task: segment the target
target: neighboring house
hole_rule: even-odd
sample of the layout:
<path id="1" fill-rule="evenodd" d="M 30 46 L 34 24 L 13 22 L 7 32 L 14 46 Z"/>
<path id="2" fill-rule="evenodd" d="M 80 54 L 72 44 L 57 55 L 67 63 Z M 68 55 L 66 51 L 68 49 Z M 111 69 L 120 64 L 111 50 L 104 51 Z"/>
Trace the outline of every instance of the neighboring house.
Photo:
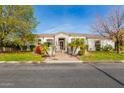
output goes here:
<path id="1" fill-rule="evenodd" d="M 47 42 L 51 43 L 51 44 L 56 46 L 56 51 L 58 51 L 62 50 L 67 51 L 67 47 L 68 43 L 72 42 L 75 38 L 83 38 L 85 40 L 85 44 L 89 45 L 88 46 L 88 50 L 91 51 L 95 51 L 96 49 L 96 45 L 99 44 L 101 48 L 103 46 L 104 46 L 108 44 L 112 46 L 114 49 L 115 45 L 115 44 L 112 40 L 105 38 L 102 37 L 97 35 L 86 34 L 72 33 L 58 32 L 59 33 L 49 34 L 38 34 L 37 37 L 38 41 L 40 41 L 42 43 Z"/>

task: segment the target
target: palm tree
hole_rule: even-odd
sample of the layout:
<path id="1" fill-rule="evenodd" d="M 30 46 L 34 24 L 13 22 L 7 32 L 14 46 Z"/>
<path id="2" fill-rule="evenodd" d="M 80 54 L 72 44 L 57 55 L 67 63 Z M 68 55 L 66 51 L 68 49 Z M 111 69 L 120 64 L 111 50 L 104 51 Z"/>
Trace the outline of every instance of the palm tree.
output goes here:
<path id="1" fill-rule="evenodd" d="M 83 49 L 85 49 L 84 39 L 76 38 L 78 39 L 76 39 L 70 43 L 69 42 L 69 46 L 73 48 L 72 50 L 75 50 L 73 51 L 75 52 L 71 53 L 75 55 L 78 48 Z"/>

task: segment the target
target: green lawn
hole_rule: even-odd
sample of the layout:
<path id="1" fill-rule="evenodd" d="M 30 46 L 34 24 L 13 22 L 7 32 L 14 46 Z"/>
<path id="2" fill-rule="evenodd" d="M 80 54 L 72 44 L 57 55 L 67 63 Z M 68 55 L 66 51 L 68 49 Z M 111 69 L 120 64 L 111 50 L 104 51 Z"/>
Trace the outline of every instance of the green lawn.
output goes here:
<path id="1" fill-rule="evenodd" d="M 1 53 L 0 56 L 0 61 L 42 61 L 43 59 L 44 58 L 39 55 L 36 55 L 31 52 L 20 52 L 18 53 Z"/>
<path id="2" fill-rule="evenodd" d="M 120 60 L 124 60 L 124 53 L 119 54 L 112 52 L 89 52 L 89 54 L 84 56 L 81 56 L 80 59 L 84 61 L 108 61 L 106 60 L 110 61 L 114 61 L 112 60 L 116 61 Z"/>

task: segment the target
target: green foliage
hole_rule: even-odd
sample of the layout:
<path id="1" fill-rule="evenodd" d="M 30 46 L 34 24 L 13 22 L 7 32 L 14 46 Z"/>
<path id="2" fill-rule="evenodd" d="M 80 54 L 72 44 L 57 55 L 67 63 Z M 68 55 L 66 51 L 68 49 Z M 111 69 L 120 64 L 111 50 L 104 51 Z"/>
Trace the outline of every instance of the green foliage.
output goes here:
<path id="1" fill-rule="evenodd" d="M 43 43 L 45 44 L 41 44 L 41 50 L 42 50 L 41 52 L 44 56 L 44 54 L 48 54 L 48 50 L 49 48 L 48 43 Z"/>
<path id="2" fill-rule="evenodd" d="M 84 39 L 76 38 L 78 39 L 76 39 L 70 43 L 69 42 L 68 46 L 76 47 L 80 46 L 78 47 L 83 46 L 84 42 Z"/>
<path id="3" fill-rule="evenodd" d="M 27 43 L 27 42 L 31 43 L 33 41 L 34 35 L 32 35 L 32 32 L 35 27 L 36 27 L 37 23 L 37 22 L 34 16 L 34 11 L 32 7 L 33 6 L 28 6 L 16 5 L 18 6 L 14 5 L 10 5 L 4 6 L 5 5 L 1 6 L 0 7 L 0 45 L 2 46 L 6 46 L 10 44 L 17 46 L 17 45 L 21 46 Z"/>
<path id="4" fill-rule="evenodd" d="M 84 50 L 80 50 L 78 54 L 80 55 L 84 55 L 85 51 Z"/>
<path id="5" fill-rule="evenodd" d="M 74 53 L 75 55 L 75 53 L 78 47 L 79 49 L 80 47 L 80 51 L 79 54 L 82 54 L 85 49 L 86 44 L 85 46 L 84 42 L 84 39 L 76 38 L 78 39 L 76 39 L 67 45 L 73 48 L 74 49 L 75 47 Z"/>
<path id="6" fill-rule="evenodd" d="M 79 56 L 80 55 L 84 55 L 85 51 L 88 47 L 89 46 L 85 44 L 85 45 L 80 46 Z"/>
<path id="7" fill-rule="evenodd" d="M 44 45 L 47 45 L 45 46 L 50 47 L 52 44 L 49 42 L 45 42 Z"/>
<path id="8" fill-rule="evenodd" d="M 120 47 L 120 51 L 124 52 L 124 46 L 121 45 Z"/>
<path id="9" fill-rule="evenodd" d="M 45 58 L 41 57 L 41 55 L 35 55 L 31 52 L 18 52 L 16 53 L 6 53 L 2 54 L 1 52 L 0 57 L 0 61 L 9 61 L 7 62 L 12 61 L 41 61 Z"/>
<path id="10" fill-rule="evenodd" d="M 108 44 L 102 47 L 102 51 L 112 51 L 112 49 L 113 49 L 111 45 Z"/>
<path id="11" fill-rule="evenodd" d="M 98 51 L 96 52 L 89 52 L 89 55 L 84 55 L 79 58 L 83 61 L 91 61 L 89 62 L 95 61 L 93 62 L 98 61 L 100 61 L 98 62 L 103 61 L 107 62 L 110 61 L 108 62 L 113 61 L 111 62 L 115 61 L 117 61 L 121 60 L 119 61 L 124 60 L 124 53 L 117 54 L 116 52 L 111 52 L 107 51 L 109 52 L 103 51 Z"/>
<path id="12" fill-rule="evenodd" d="M 32 51 L 34 51 L 35 45 L 30 45 L 31 52 Z"/>

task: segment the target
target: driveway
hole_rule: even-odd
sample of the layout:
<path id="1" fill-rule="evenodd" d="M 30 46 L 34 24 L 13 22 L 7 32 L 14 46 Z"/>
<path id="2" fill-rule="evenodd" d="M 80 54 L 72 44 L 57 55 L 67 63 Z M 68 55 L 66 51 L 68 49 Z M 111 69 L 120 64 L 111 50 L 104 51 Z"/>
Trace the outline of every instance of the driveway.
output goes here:
<path id="1" fill-rule="evenodd" d="M 101 71 L 95 68 L 94 65 L 98 67 L 108 73 L 112 75 L 112 77 L 117 78 L 120 82 L 124 83 L 124 73 L 123 75 L 124 69 L 124 64 L 91 64 L 75 63 L 71 63 L 45 64 L 11 64 L 5 63 L 7 64 L 0 64 L 0 87 L 12 87 L 16 88 L 17 87 L 26 88 L 30 87 L 29 88 L 35 87 L 40 88 L 46 87 L 45 88 L 51 87 L 49 88 L 78 88 L 91 87 L 98 88 L 96 87 L 108 88 L 108 87 L 112 88 L 124 87 L 124 85 L 122 84 L 121 84 L 112 78 Z"/>
<path id="2" fill-rule="evenodd" d="M 51 57 L 47 57 L 44 62 L 49 63 L 73 63 L 82 62 L 76 57 L 63 52 L 56 52 L 55 56 Z"/>

